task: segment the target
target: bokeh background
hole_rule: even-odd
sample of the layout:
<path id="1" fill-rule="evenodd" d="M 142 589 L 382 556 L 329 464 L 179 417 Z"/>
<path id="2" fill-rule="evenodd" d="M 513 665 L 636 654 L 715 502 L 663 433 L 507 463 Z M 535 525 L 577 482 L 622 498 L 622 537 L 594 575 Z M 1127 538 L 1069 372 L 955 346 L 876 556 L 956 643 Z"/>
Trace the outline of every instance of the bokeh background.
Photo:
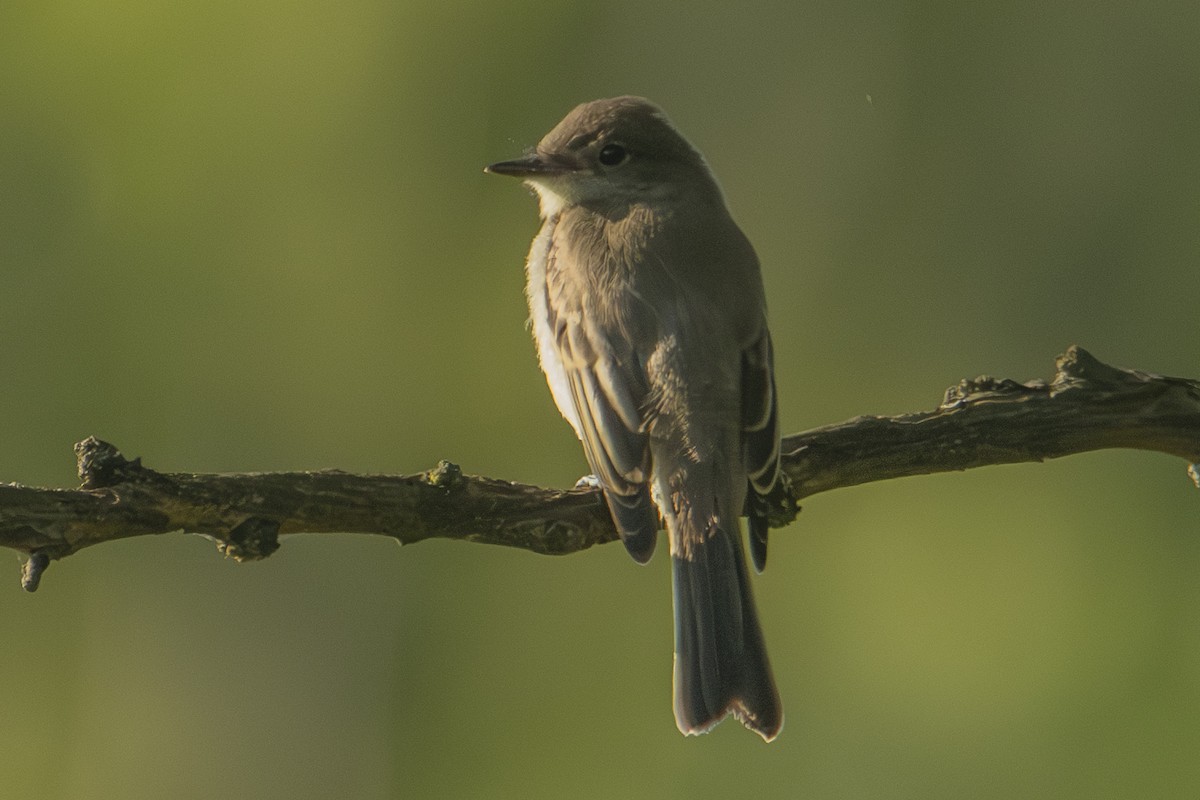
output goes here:
<path id="1" fill-rule="evenodd" d="M 586 471 L 580 450 L 546 392 L 524 324 L 522 260 L 537 225 L 534 200 L 515 182 L 482 174 L 483 164 L 521 153 L 579 101 L 628 92 L 653 97 L 707 155 L 761 257 L 772 309 L 785 429 L 933 407 L 945 387 L 967 376 L 1050 377 L 1054 355 L 1076 342 L 1115 365 L 1200 377 L 1200 5 L 1183 3 L 695 2 L 218 2 L 6 0 L 0 17 L 0 480 L 72 486 L 72 443 L 94 433 L 158 469 L 420 471 L 447 457 L 469 472 L 563 487 Z M 403 548 L 377 536 L 294 536 L 266 563 L 224 562 L 206 540 L 177 534 L 99 546 L 53 566 L 36 596 L 20 592 L 14 554 L 0 596 L 0 794 L 24 798 L 813 797 L 830 798 L 1197 797 L 1200 783 L 1200 498 L 1178 461 L 1156 454 L 1111 452 L 868 486 L 811 498 L 797 523 L 777 535 L 756 591 L 788 716 L 783 736 L 769 747 L 731 722 L 699 740 L 679 737 L 670 712 L 671 618 L 667 559 L 638 569 L 616 545 L 562 558 L 446 541 Z"/>

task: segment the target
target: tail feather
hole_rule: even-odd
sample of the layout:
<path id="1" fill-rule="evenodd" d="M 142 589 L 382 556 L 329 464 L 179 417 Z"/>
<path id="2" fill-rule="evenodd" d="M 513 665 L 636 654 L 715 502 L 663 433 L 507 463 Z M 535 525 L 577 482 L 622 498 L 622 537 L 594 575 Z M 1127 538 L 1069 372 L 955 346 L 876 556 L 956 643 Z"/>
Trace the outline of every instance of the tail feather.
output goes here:
<path id="1" fill-rule="evenodd" d="M 772 676 L 751 592 L 739 535 L 716 527 L 685 556 L 672 554 L 675 603 L 675 715 L 678 726 L 684 734 L 705 733 L 729 714 L 770 742 L 782 729 L 783 715 L 781 702 Z"/>

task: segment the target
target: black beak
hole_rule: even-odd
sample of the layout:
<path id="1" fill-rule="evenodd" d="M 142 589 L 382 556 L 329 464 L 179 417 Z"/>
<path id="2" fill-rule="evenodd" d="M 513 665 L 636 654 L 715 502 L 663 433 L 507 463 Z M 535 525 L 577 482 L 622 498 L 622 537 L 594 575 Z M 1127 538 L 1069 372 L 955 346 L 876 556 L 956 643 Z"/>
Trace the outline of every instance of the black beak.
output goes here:
<path id="1" fill-rule="evenodd" d="M 572 171 L 572 166 L 560 162 L 552 161 L 539 154 L 534 154 L 524 158 L 495 163 L 485 167 L 484 172 L 521 178 L 535 178 L 541 176 L 550 176 L 559 175 Z"/>

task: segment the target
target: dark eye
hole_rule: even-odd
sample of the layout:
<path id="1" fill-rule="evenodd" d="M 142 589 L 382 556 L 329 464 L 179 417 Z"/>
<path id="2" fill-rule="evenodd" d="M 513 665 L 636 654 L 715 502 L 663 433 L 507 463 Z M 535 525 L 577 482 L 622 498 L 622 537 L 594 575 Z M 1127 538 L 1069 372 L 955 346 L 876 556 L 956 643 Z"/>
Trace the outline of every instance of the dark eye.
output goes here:
<path id="1" fill-rule="evenodd" d="M 625 147 L 619 144 L 612 143 L 604 146 L 598 154 L 598 159 L 601 164 L 607 166 L 616 166 L 628 159 L 628 152 Z"/>

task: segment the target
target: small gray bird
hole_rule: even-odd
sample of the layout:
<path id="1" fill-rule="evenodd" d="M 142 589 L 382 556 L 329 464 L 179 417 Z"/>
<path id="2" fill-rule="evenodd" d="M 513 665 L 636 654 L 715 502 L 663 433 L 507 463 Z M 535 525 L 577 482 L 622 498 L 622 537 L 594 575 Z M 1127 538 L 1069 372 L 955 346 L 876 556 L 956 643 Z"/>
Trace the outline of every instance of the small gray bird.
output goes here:
<path id="1" fill-rule="evenodd" d="M 527 295 L 540 361 L 557 406 L 576 431 L 628 552 L 640 563 L 652 557 L 662 516 L 668 533 L 673 567 L 675 622 L 674 710 L 679 729 L 686 734 L 705 733 L 730 713 L 769 742 L 781 731 L 783 716 L 752 597 L 739 528 L 739 516 L 749 516 L 751 556 L 758 571 L 765 565 L 767 542 L 766 497 L 780 478 L 780 444 L 771 342 L 757 256 L 726 208 L 723 194 L 702 155 L 684 139 L 658 107 L 643 98 L 626 96 L 585 103 L 571 111 L 525 158 L 493 164 L 486 171 L 521 178 L 539 194 L 542 223 L 527 260 Z"/>

